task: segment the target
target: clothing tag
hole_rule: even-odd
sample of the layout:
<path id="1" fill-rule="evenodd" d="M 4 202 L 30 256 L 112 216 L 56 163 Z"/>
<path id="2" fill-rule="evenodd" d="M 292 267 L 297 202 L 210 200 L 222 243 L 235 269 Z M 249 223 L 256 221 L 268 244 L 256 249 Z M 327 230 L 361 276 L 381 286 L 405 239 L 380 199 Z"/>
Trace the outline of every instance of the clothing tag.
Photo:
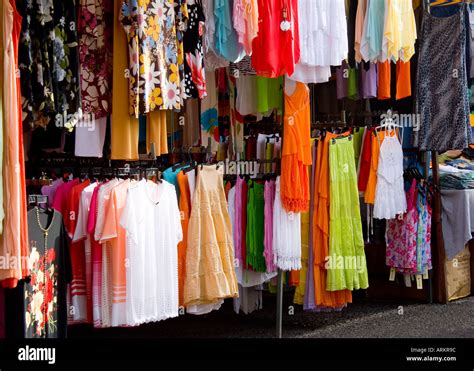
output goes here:
<path id="1" fill-rule="evenodd" d="M 423 289 L 422 276 L 423 275 L 416 275 L 416 280 L 417 288 L 418 290 L 422 290 Z"/>
<path id="2" fill-rule="evenodd" d="M 391 268 L 390 270 L 390 274 L 389 281 L 393 281 L 395 280 L 396 270 L 395 268 Z"/>
<path id="3" fill-rule="evenodd" d="M 425 270 L 423 274 L 423 279 L 425 280 L 429 279 L 429 275 L 428 270 Z"/>
<path id="4" fill-rule="evenodd" d="M 404 280 L 406 288 L 407 287 L 411 287 L 411 280 L 410 275 L 404 275 Z"/>

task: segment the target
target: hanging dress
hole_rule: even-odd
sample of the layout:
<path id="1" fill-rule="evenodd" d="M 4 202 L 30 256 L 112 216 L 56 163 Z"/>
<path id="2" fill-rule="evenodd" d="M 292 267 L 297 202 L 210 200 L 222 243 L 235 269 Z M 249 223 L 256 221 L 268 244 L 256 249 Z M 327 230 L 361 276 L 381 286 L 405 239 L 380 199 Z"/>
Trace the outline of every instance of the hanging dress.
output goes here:
<path id="1" fill-rule="evenodd" d="M 380 148 L 379 160 L 378 162 L 376 190 L 373 217 L 379 219 L 393 219 L 398 215 L 406 212 L 406 198 L 404 189 L 403 166 L 403 152 L 401 144 L 397 136 L 386 136 Z"/>
<path id="2" fill-rule="evenodd" d="M 66 299 L 67 293 L 67 286 L 71 281 L 71 264 L 69 252 L 69 245 L 61 214 L 54 210 L 45 211 L 38 208 L 33 208 L 28 213 L 28 225 L 31 251 L 28 258 L 31 268 L 31 277 L 30 281 L 22 280 L 16 289 L 10 291 L 9 303 L 18 310 L 13 317 L 7 317 L 7 325 L 14 326 L 15 337 L 24 338 L 65 338 L 67 334 L 67 318 L 68 308 Z"/>
<path id="3" fill-rule="evenodd" d="M 16 67 L 16 52 L 19 34 L 14 31 L 19 27 L 15 23 L 18 19 L 18 14 L 11 5 L 9 0 L 4 0 L 2 4 L 4 17 L 4 27 L 2 31 L 3 43 L 5 51 L 4 56 L 4 84 L 3 89 L 5 108 L 4 142 L 4 164 L 3 168 L 4 186 L 4 194 L 8 196 L 8 206 L 5 210 L 3 233 L 1 237 L 0 250 L 0 256 L 9 256 L 21 263 L 22 249 L 22 226 L 21 222 L 22 216 L 22 194 L 26 186 L 21 182 L 20 168 L 24 165 L 20 163 L 20 133 L 21 107 L 19 106 Z M 18 280 L 22 278 L 22 266 L 18 265 L 14 267 L 1 267 L 0 272 L 0 281 L 7 280 L 2 283 L 4 287 L 15 287 Z"/>
<path id="4" fill-rule="evenodd" d="M 217 305 L 223 299 L 238 296 L 238 289 L 237 280 L 234 268 L 234 252 L 232 230 L 223 184 L 223 177 L 214 166 L 204 166 L 198 174 L 196 188 L 188 228 L 188 243 L 186 255 L 186 273 L 184 285 L 184 306 Z"/>
<path id="5" fill-rule="evenodd" d="M 417 110 L 421 116 L 420 129 L 417 133 L 419 149 L 423 151 L 430 150 L 442 152 L 449 150 L 466 148 L 471 141 L 470 113 L 466 65 L 466 47 L 467 27 L 465 17 L 465 4 L 461 4 L 457 13 L 447 17 L 437 17 L 424 10 L 421 31 L 421 42 L 419 55 L 417 76 L 424 76 L 417 80 Z"/>
<path id="6" fill-rule="evenodd" d="M 309 199 L 310 201 L 308 166 L 312 164 L 311 152 L 310 129 L 310 106 L 309 89 L 305 84 L 296 82 L 295 90 L 291 95 L 285 94 L 284 137 L 281 164 L 281 201 L 284 208 L 289 212 L 300 212 L 309 210 Z"/>
<path id="7" fill-rule="evenodd" d="M 315 185 L 314 189 L 313 236 L 313 264 L 314 270 L 313 274 L 314 288 L 314 302 L 316 307 L 311 307 L 311 309 L 330 308 L 341 308 L 352 302 L 352 292 L 348 290 L 332 291 L 327 290 L 327 274 L 326 259 L 329 255 L 330 202 L 329 145 L 330 141 L 337 136 L 328 132 L 323 142 L 319 143 L 317 150 L 316 168 L 314 181 Z M 340 135 L 350 135 L 347 132 Z"/>
<path id="8" fill-rule="evenodd" d="M 252 64 L 259 75 L 269 77 L 277 77 L 285 74 L 292 75 L 294 71 L 295 65 L 300 60 L 300 53 L 298 21 L 298 2 L 295 0 L 260 0 L 258 3 L 259 25 L 258 33 L 253 41 L 252 50 Z M 287 28 L 282 31 L 282 21 L 286 23 Z"/>
<path id="9" fill-rule="evenodd" d="M 188 23 L 187 28 L 184 34 L 183 44 L 184 48 L 184 67 L 185 77 L 184 79 L 186 98 L 203 98 L 207 95 L 206 88 L 203 41 L 202 37 L 203 33 L 204 16 L 201 1 L 197 0 L 192 2 L 188 1 L 187 5 L 188 15 Z"/>
<path id="10" fill-rule="evenodd" d="M 417 195 L 416 180 L 413 180 L 412 184 L 406 195 L 408 208 L 402 219 L 397 218 L 387 221 L 386 234 L 386 264 L 388 267 L 395 268 L 400 272 L 408 271 L 415 273 L 417 265 L 417 238 L 419 214 L 417 207 Z"/>
<path id="11" fill-rule="evenodd" d="M 349 137 L 332 140 L 329 149 L 330 190 L 331 198 L 330 206 L 329 259 L 327 273 L 327 287 L 329 291 L 366 289 L 368 285 L 368 275 L 364 247 L 357 181 L 354 159 L 353 145 Z"/>

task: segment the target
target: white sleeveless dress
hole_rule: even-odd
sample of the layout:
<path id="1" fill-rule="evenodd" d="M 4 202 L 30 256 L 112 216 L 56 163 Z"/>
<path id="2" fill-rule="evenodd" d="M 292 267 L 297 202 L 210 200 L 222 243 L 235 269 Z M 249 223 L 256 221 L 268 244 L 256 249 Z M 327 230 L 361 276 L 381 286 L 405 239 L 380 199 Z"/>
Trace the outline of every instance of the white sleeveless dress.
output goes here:
<path id="1" fill-rule="evenodd" d="M 403 171 L 403 152 L 401 144 L 396 136 L 386 136 L 382 144 L 380 149 L 378 169 L 377 173 L 378 177 L 376 188 L 376 193 L 374 205 L 374 218 L 381 219 L 394 219 L 400 214 L 406 212 L 407 206 L 404 188 Z"/>

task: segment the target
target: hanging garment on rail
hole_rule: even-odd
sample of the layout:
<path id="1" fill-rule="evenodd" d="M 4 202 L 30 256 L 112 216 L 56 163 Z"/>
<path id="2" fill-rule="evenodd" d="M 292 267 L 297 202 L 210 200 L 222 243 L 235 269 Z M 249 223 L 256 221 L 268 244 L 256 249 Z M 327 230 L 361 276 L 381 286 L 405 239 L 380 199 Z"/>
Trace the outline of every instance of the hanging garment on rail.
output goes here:
<path id="1" fill-rule="evenodd" d="M 120 224 L 120 219 L 126 204 L 128 189 L 137 183 L 134 181 L 126 180 L 113 188 L 110 194 L 109 202 L 106 206 L 105 215 L 105 219 L 100 241 L 105 247 L 110 255 L 111 261 L 110 260 L 111 292 L 109 295 L 111 302 L 106 308 L 110 311 L 110 325 L 113 327 L 124 326 L 128 324 L 127 313 L 127 264 L 123 263 L 129 261 L 126 254 L 126 231 Z M 106 302 L 101 305 L 107 305 Z"/>
<path id="2" fill-rule="evenodd" d="M 24 103 L 24 110 L 23 121 L 34 128 L 39 127 L 46 128 L 50 122 L 63 127 L 73 127 L 77 122 L 77 113 L 80 106 L 80 83 L 78 63 L 79 59 L 77 25 L 76 2 L 72 0 L 60 1 L 47 0 L 38 2 L 37 1 L 19 0 L 18 5 L 23 17 L 22 34 L 19 53 L 22 86 L 21 90 Z"/>
<path id="3" fill-rule="evenodd" d="M 66 297 L 67 293 L 67 284 L 71 282 L 71 263 L 69 253 L 69 243 L 61 214 L 53 209 L 45 210 L 35 207 L 28 212 L 28 225 L 31 251 L 28 258 L 31 265 L 31 280 L 19 280 L 19 285 L 13 290 L 9 290 L 7 294 L 8 303 L 6 320 L 7 330 L 7 336 L 18 339 L 27 338 L 65 338 L 67 333 L 67 317 L 68 309 Z"/>
<path id="4" fill-rule="evenodd" d="M 74 238 L 79 220 L 80 203 L 82 191 L 91 185 L 90 180 L 85 180 L 72 188 L 68 196 L 67 201 L 66 211 L 63 218 L 66 230 L 71 241 L 71 250 L 72 280 L 70 288 L 71 308 L 68 312 L 71 316 L 70 318 L 71 322 L 85 322 L 88 320 L 87 315 L 87 305 L 86 269 L 85 252 L 85 244 L 84 240 L 74 241 Z"/>
<path id="5" fill-rule="evenodd" d="M 273 218 L 274 206 L 276 191 L 276 184 L 274 180 L 265 182 L 264 195 L 264 221 L 265 225 L 264 230 L 265 230 L 264 241 L 264 254 L 266 267 L 268 272 L 275 272 L 276 268 L 274 263 L 273 242 Z"/>
<path id="6" fill-rule="evenodd" d="M 400 271 L 416 271 L 417 256 L 417 228 L 419 217 L 419 213 L 417 207 L 417 193 L 418 195 L 415 179 L 406 195 L 407 203 L 408 208 L 402 219 L 394 219 L 387 221 L 386 238 L 386 263 L 388 267 L 396 268 Z"/>
<path id="7" fill-rule="evenodd" d="M 188 21 L 187 29 L 184 33 L 183 45 L 184 49 L 184 66 L 185 76 L 184 81 L 186 98 L 202 98 L 207 96 L 204 63 L 204 53 L 202 37 L 204 24 L 204 16 L 201 1 L 197 0 L 195 1 L 187 1 Z"/>
<path id="8" fill-rule="evenodd" d="M 289 212 L 284 209 L 281 201 L 280 186 L 280 177 L 278 177 L 276 183 L 276 189 L 273 219 L 273 242 L 274 262 L 275 266 L 284 271 L 299 270 L 301 269 L 301 213 Z"/>
<path id="9" fill-rule="evenodd" d="M 277 77 L 286 74 L 293 75 L 295 65 L 300 59 L 299 31 L 298 20 L 298 4 L 297 0 L 262 0 L 258 2 L 259 26 L 258 35 L 253 41 L 252 65 L 259 75 L 269 77 Z"/>
<path id="10" fill-rule="evenodd" d="M 19 68 L 18 51 L 22 16 L 16 10 L 15 0 L 6 0 L 1 3 L 3 27 L 2 31 L 3 45 L 3 81 L 4 117 L 3 146 L 4 150 L 3 159 L 3 178 L 4 186 L 2 196 L 7 196 L 4 202 L 8 201 L 8 207 L 4 210 L 2 205 L 0 212 L 0 220 L 2 235 L 0 242 L 0 256 L 10 256 L 20 262 L 14 267 L 1 267 L 0 272 L 0 280 L 4 287 L 15 287 L 18 280 L 28 275 L 28 266 L 24 263 L 28 254 L 28 236 L 26 216 L 26 189 L 24 173 L 23 144 L 21 124 L 22 114 L 19 76 L 17 72 Z"/>
<path id="11" fill-rule="evenodd" d="M 69 314 L 73 316 L 69 320 L 82 321 L 85 317 L 85 322 L 89 323 L 93 323 L 92 310 L 92 274 L 91 239 L 87 229 L 87 227 L 92 198 L 95 188 L 99 186 L 98 182 L 94 182 L 84 189 L 81 194 L 78 213 L 77 214 L 77 223 L 72 241 L 73 244 L 83 240 L 84 246 L 85 276 L 85 286 L 87 298 L 87 305 L 85 308 L 80 306 L 76 307 L 74 313 Z"/>
<path id="12" fill-rule="evenodd" d="M 246 239 L 247 248 L 246 263 L 254 268 L 258 272 L 267 272 L 264 254 L 264 238 L 265 230 L 264 211 L 265 207 L 264 192 L 264 185 L 251 180 L 248 184 L 247 222 Z"/>
<path id="13" fill-rule="evenodd" d="M 127 257 L 131 260 L 127 270 L 127 319 L 130 325 L 137 325 L 149 322 L 162 320 L 178 316 L 179 308 L 178 260 L 177 245 L 183 239 L 180 216 L 175 188 L 167 182 L 163 181 L 157 184 L 143 179 L 135 186 L 129 188 L 126 204 L 120 223 L 127 232 Z"/>
<path id="14" fill-rule="evenodd" d="M 348 56 L 348 47 L 347 26 L 344 0 L 329 1 L 323 0 L 300 0 L 298 3 L 298 17 L 300 53 L 300 57 L 299 61 L 295 66 L 294 74 L 289 74 L 289 78 L 298 81 L 306 83 L 320 83 L 329 81 L 331 74 L 330 66 L 338 66 Z"/>
<path id="15" fill-rule="evenodd" d="M 466 64 L 466 48 L 467 26 L 465 18 L 466 7 L 464 3 L 459 8 L 457 13 L 447 17 L 439 17 L 424 11 L 421 33 L 421 41 L 417 75 L 424 77 L 417 79 L 417 106 L 421 116 L 420 129 L 417 133 L 417 144 L 420 150 L 433 150 L 442 152 L 448 150 L 466 148 L 471 141 L 470 113 L 469 105 Z"/>
<path id="16" fill-rule="evenodd" d="M 377 181 L 373 217 L 379 219 L 392 219 L 406 212 L 407 205 L 406 202 L 406 197 L 404 189 L 403 166 L 403 152 L 402 147 L 397 135 L 389 136 L 385 137 L 380 149 L 377 173 Z"/>
<path id="17" fill-rule="evenodd" d="M 233 9 L 233 25 L 238 35 L 238 42 L 243 45 L 245 52 L 249 57 L 252 53 L 252 45 L 253 39 L 258 35 L 259 23 L 258 4 L 257 0 L 234 0 Z"/>
<path id="18" fill-rule="evenodd" d="M 137 0 L 130 0 L 123 3 L 120 18 L 127 35 L 129 51 L 129 92 L 130 98 L 129 113 L 137 118 L 139 114 L 144 114 L 159 109 L 174 109 L 179 110 L 183 104 L 178 59 L 178 41 L 175 21 L 176 13 L 173 2 L 159 2 L 155 1 L 146 3 L 137 2 Z M 158 47 L 159 52 L 153 52 Z"/>
<path id="19" fill-rule="evenodd" d="M 129 87 L 128 80 L 124 78 L 124 72 L 128 67 L 128 50 L 122 46 L 127 44 L 126 34 L 119 19 L 121 11 L 121 2 L 114 1 L 114 17 L 113 40 L 113 87 L 112 102 L 113 108 L 111 118 L 111 159 L 116 160 L 138 160 L 139 125 L 138 119 L 129 114 Z"/>
<path id="20" fill-rule="evenodd" d="M 316 169 L 314 181 L 315 186 L 313 222 L 315 226 L 313 230 L 313 256 L 314 278 L 314 301 L 315 305 L 310 306 L 310 309 L 317 310 L 324 308 L 342 308 L 352 301 L 352 294 L 350 290 L 331 291 L 327 290 L 327 268 L 326 264 L 329 253 L 330 213 L 331 192 L 330 194 L 329 143 L 338 135 L 327 132 L 323 142 L 319 142 L 317 150 Z M 349 136 L 349 131 L 341 134 L 343 136 Z"/>
<path id="21" fill-rule="evenodd" d="M 223 185 L 223 177 L 214 166 L 203 166 L 198 175 L 196 188 L 188 228 L 188 243 L 186 257 L 186 276 L 184 286 L 184 304 L 189 310 L 189 306 L 220 306 L 221 301 L 226 298 L 238 296 L 238 287 L 234 267 L 234 252 L 232 230 Z"/>
<path id="22" fill-rule="evenodd" d="M 357 189 L 357 180 L 355 168 L 353 146 L 350 138 L 341 138 L 331 141 L 329 148 L 330 188 L 331 200 L 330 204 L 329 259 L 327 273 L 327 287 L 329 291 L 366 289 L 368 285 L 368 275 L 365 255 L 360 212 L 359 197 Z"/>
<path id="23" fill-rule="evenodd" d="M 304 83 L 294 82 L 295 88 L 292 94 L 285 94 L 284 142 L 283 144 L 281 166 L 281 201 L 284 208 L 289 212 L 300 212 L 308 210 L 310 197 L 309 189 L 308 166 L 312 163 L 311 154 L 310 127 L 310 106 L 309 89 Z"/>
<path id="24" fill-rule="evenodd" d="M 214 0 L 215 32 L 215 50 L 217 55 L 231 62 L 237 62 L 243 59 L 245 52 L 243 45 L 239 43 L 237 33 L 233 25 L 233 17 L 232 15 L 234 10 L 233 3 L 226 0 Z"/>

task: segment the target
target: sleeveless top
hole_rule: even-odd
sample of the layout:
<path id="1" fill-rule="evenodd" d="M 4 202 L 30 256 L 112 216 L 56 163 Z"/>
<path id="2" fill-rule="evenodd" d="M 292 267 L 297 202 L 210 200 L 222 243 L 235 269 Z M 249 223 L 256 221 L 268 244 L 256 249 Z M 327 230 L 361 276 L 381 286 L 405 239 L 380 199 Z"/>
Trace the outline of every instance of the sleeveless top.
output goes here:
<path id="1" fill-rule="evenodd" d="M 378 177 L 376 189 L 374 208 L 374 218 L 381 219 L 393 219 L 398 215 L 405 212 L 407 207 L 404 189 L 403 168 L 403 151 L 397 136 L 386 136 L 380 148 L 379 160 L 377 173 Z"/>

